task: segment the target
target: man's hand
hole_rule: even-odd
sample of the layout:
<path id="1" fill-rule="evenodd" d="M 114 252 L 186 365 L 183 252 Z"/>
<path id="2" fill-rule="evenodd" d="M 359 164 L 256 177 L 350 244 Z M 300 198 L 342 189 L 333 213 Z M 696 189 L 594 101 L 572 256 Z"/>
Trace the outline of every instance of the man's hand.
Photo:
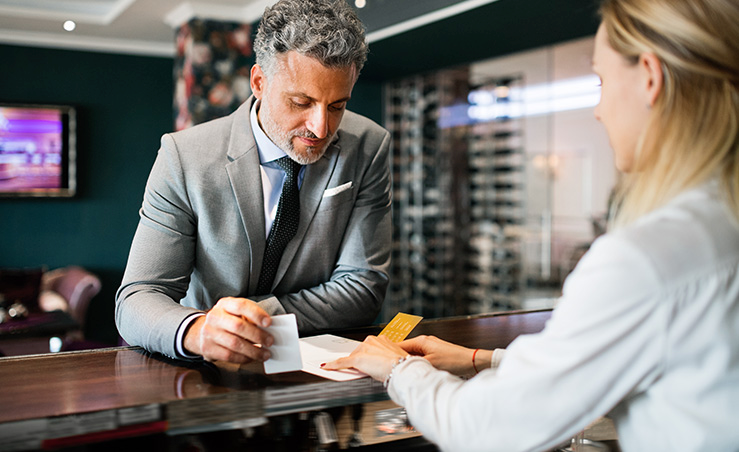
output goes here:
<path id="1" fill-rule="evenodd" d="M 251 300 L 244 298 L 225 297 L 219 300 L 213 308 L 205 315 L 195 319 L 185 333 L 184 346 L 188 352 L 202 356 L 207 361 L 219 360 L 242 364 L 256 360 L 264 361 L 270 358 L 270 352 L 266 349 L 273 344 L 274 338 L 263 329 L 271 324 L 271 318 L 264 310 Z"/>
<path id="2" fill-rule="evenodd" d="M 427 360 L 436 368 L 447 371 L 458 376 L 470 376 L 476 374 L 475 366 L 478 372 L 491 366 L 492 351 L 488 350 L 480 350 L 474 355 L 474 350 L 444 341 L 434 336 L 427 336 L 423 335 L 402 342 L 398 344 L 401 348 L 410 354 L 424 357 Z M 473 353 L 475 362 L 473 367 Z"/>

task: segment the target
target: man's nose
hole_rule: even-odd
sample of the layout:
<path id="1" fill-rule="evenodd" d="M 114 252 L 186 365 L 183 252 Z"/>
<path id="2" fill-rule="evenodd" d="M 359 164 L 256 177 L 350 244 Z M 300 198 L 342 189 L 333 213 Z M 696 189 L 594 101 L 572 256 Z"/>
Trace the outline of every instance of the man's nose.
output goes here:
<path id="1" fill-rule="evenodd" d="M 327 109 L 321 106 L 317 106 L 310 110 L 309 116 L 306 122 L 306 127 L 318 138 L 324 138 L 327 136 L 329 127 L 328 114 Z"/>

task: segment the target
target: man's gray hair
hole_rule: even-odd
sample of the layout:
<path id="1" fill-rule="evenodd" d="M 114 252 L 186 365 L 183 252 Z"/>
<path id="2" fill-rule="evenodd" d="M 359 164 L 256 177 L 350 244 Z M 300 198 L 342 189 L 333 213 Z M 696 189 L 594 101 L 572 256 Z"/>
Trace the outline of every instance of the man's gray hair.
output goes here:
<path id="1" fill-rule="evenodd" d="M 335 68 L 355 66 L 358 75 L 366 60 L 368 49 L 365 39 L 364 27 L 354 11 L 344 0 L 280 0 L 271 7 L 266 7 L 260 23 L 254 44 L 256 56 L 256 62 L 268 76 L 273 73 L 277 55 L 291 51 L 317 59 L 325 66 Z"/>

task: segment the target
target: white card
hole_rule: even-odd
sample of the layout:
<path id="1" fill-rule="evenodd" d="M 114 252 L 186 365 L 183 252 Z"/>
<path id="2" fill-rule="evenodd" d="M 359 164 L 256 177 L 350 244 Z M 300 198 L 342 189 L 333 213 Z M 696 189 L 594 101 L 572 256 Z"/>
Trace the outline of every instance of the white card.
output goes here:
<path id="1" fill-rule="evenodd" d="M 264 362 L 264 370 L 266 374 L 270 374 L 302 370 L 302 362 L 299 341 L 297 323 L 295 314 L 285 314 L 281 315 L 272 316 L 272 322 L 271 326 L 265 329 L 274 337 L 274 343 L 269 349 L 272 358 Z"/>
<path id="2" fill-rule="evenodd" d="M 354 369 L 346 369 L 334 371 L 321 369 L 321 364 L 343 357 L 348 356 L 361 342 L 354 340 L 328 334 L 317 335 L 300 339 L 300 346 L 304 364 L 302 371 L 309 373 L 325 378 L 338 381 L 347 381 L 365 377 L 368 375 Z"/>

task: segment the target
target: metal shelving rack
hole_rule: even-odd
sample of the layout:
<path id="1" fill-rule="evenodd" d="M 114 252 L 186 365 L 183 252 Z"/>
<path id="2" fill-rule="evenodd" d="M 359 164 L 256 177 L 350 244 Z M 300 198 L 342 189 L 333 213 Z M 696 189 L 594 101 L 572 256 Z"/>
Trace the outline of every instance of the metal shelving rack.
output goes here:
<path id="1" fill-rule="evenodd" d="M 385 125 L 393 136 L 392 170 L 393 178 L 393 261 L 390 285 L 383 311 L 383 320 L 388 320 L 398 311 L 431 317 L 438 317 L 517 308 L 513 292 L 517 289 L 521 255 L 514 228 L 523 222 L 523 151 L 520 145 L 521 130 L 519 122 L 510 118 L 499 118 L 489 122 L 450 124 L 445 120 L 467 108 L 467 97 L 471 89 L 468 72 L 463 69 L 440 71 L 433 74 L 411 77 L 388 84 L 385 88 Z M 497 86 L 504 82 L 511 86 L 519 80 L 509 78 L 492 82 Z"/>
<path id="2" fill-rule="evenodd" d="M 491 101 L 486 107 L 489 111 L 498 111 L 489 121 L 475 123 L 468 128 L 469 179 L 471 211 L 470 220 L 472 230 L 469 243 L 467 293 L 470 313 L 518 309 L 521 304 L 522 237 L 521 228 L 525 221 L 524 191 L 525 171 L 525 153 L 522 140 L 523 126 L 521 116 L 511 114 L 511 94 L 521 87 L 522 81 L 520 77 L 508 77 L 491 80 L 473 90 L 488 93 Z"/>

